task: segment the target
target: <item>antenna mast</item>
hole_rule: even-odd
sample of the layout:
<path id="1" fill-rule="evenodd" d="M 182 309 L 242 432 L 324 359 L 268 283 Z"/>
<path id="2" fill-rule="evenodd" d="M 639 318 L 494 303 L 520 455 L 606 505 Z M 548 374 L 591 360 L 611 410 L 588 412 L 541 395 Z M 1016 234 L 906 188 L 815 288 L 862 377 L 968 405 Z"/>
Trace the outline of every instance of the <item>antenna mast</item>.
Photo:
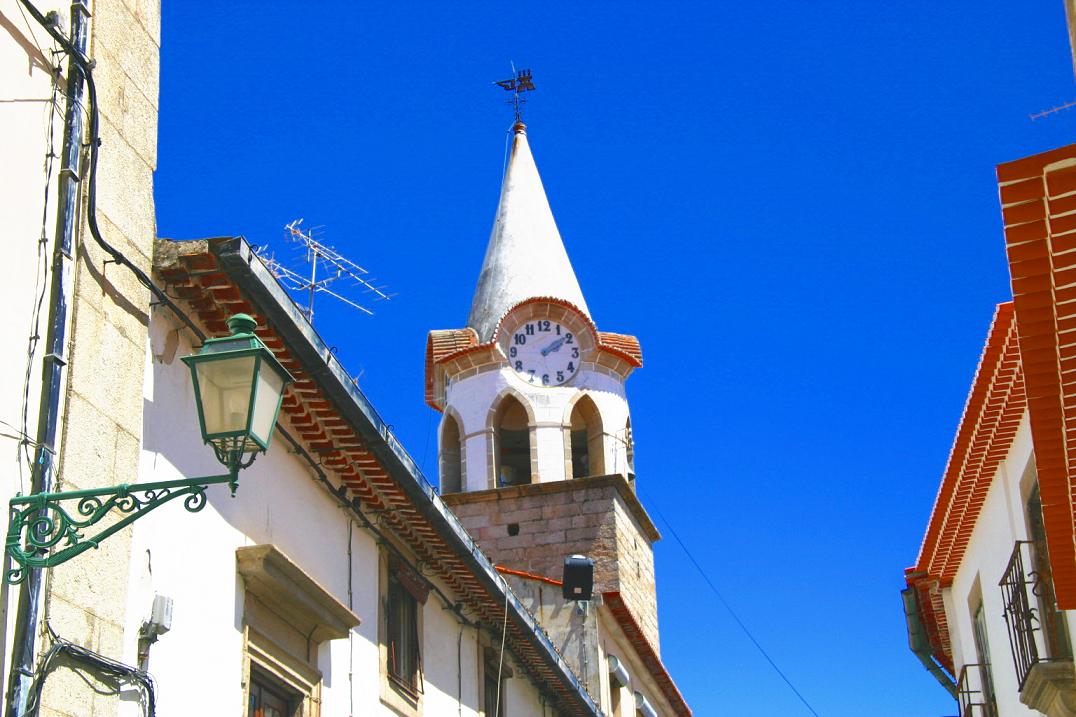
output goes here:
<path id="1" fill-rule="evenodd" d="M 1029 118 L 1033 121 L 1047 117 L 1053 114 L 1059 113 L 1072 107 L 1076 106 L 1076 100 L 1067 102 L 1055 107 L 1035 113 L 1029 115 Z"/>
<path id="2" fill-rule="evenodd" d="M 349 280 L 361 287 L 364 293 L 373 294 L 373 301 L 388 300 L 393 296 L 384 292 L 385 287 L 375 285 L 376 278 L 370 276 L 367 270 L 343 256 L 333 248 L 315 239 L 314 233 L 318 226 L 305 231 L 300 227 L 304 219 L 300 218 L 285 225 L 285 239 L 302 247 L 305 251 L 305 261 L 310 264 L 309 278 L 286 266 L 267 253 L 268 245 L 256 249 L 256 253 L 264 260 L 268 269 L 288 290 L 307 293 L 307 305 L 303 311 L 308 320 L 313 324 L 315 295 L 320 291 L 369 315 L 374 315 L 372 310 L 330 289 L 330 285 L 339 279 Z M 319 266 L 328 273 L 319 279 Z"/>

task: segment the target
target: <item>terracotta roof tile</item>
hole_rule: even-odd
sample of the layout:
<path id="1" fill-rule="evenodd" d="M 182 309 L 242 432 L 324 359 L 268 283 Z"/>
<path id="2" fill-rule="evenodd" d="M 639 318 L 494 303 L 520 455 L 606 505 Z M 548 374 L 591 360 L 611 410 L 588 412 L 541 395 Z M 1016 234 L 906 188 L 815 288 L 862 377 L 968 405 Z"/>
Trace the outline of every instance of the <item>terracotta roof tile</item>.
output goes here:
<path id="1" fill-rule="evenodd" d="M 1076 516 L 1073 509 L 1073 494 L 1076 487 L 1072 474 L 1076 458 L 1076 387 L 1069 373 L 1076 368 L 1076 345 L 1069 334 L 1076 325 L 1076 291 L 1071 285 L 1076 279 L 1076 256 L 1067 253 L 1076 248 L 1076 233 L 1076 218 L 1070 215 L 1076 206 L 1076 145 L 1071 145 L 998 166 L 998 173 L 1020 348 L 1027 381 L 1032 435 L 1046 531 L 1058 604 L 1063 609 L 1076 609 Z"/>
<path id="2" fill-rule="evenodd" d="M 962 561 L 972 532 L 982 509 L 983 501 L 1001 462 L 1009 452 L 1019 423 L 1028 404 L 1018 343 L 1014 307 L 1011 302 L 998 305 L 954 441 L 915 567 L 906 571 L 908 584 L 919 591 L 920 615 L 939 663 L 951 670 L 953 665 L 948 628 L 939 590 L 951 582 Z"/>
<path id="3" fill-rule="evenodd" d="M 604 349 L 617 354 L 626 359 L 633 366 L 637 368 L 642 366 L 642 351 L 639 341 L 635 336 L 606 332 L 598 332 L 599 345 Z"/>

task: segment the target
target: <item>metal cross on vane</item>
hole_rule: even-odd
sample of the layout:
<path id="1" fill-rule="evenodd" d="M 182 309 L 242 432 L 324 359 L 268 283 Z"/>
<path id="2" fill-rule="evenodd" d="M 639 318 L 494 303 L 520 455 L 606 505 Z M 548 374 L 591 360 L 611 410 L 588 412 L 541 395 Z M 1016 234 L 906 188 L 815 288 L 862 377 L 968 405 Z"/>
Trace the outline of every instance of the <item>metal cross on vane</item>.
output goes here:
<path id="1" fill-rule="evenodd" d="M 515 118 L 517 122 L 521 121 L 521 106 L 527 101 L 520 96 L 522 92 L 536 90 L 532 80 L 532 73 L 530 69 L 524 69 L 516 72 L 516 77 L 507 80 L 494 82 L 499 86 L 505 90 L 513 93 L 513 99 L 509 101 L 514 105 L 515 114 Z"/>

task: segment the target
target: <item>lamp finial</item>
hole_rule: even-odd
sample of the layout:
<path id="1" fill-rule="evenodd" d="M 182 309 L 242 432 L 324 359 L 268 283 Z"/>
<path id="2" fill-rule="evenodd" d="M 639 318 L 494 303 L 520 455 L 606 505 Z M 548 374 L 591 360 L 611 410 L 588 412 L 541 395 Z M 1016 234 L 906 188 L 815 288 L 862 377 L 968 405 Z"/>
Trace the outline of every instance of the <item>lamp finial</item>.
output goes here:
<path id="1" fill-rule="evenodd" d="M 227 325 L 232 335 L 249 334 L 253 333 L 257 327 L 257 322 L 248 314 L 241 313 L 232 315 L 227 321 Z"/>

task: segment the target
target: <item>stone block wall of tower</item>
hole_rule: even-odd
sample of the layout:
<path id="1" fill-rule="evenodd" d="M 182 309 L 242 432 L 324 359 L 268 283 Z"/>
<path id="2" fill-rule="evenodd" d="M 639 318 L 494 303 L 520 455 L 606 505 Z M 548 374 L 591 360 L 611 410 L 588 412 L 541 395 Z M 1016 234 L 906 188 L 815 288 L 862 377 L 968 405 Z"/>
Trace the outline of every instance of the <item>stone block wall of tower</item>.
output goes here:
<path id="1" fill-rule="evenodd" d="M 647 537 L 637 517 L 632 514 L 625 499 L 617 499 L 614 504 L 614 524 L 618 559 L 617 563 L 619 591 L 646 635 L 655 651 L 660 652 L 656 595 L 656 584 L 652 543 Z"/>
<path id="2" fill-rule="evenodd" d="M 611 475 L 442 496 L 492 561 L 501 566 L 555 579 L 560 579 L 565 558 L 572 554 L 583 554 L 595 561 L 595 592 L 619 592 L 655 650 L 659 650 L 659 640 L 652 542 L 660 537 L 622 475 Z"/>

